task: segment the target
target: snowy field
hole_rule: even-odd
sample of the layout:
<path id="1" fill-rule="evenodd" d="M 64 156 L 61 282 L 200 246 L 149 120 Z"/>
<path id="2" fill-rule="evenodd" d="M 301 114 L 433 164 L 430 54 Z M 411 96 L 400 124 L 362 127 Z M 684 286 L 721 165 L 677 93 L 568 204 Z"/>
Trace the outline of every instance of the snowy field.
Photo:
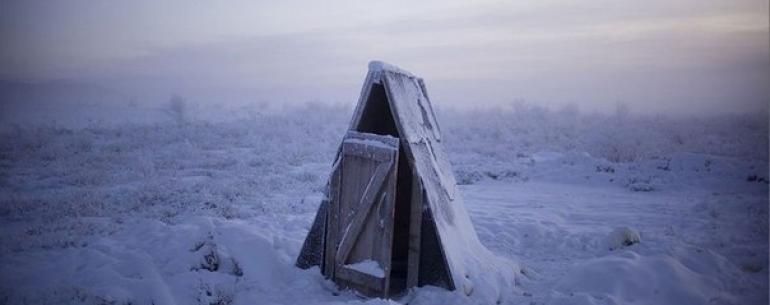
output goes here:
<path id="1" fill-rule="evenodd" d="M 121 105 L 32 105 L 2 109 L 0 121 L 0 304 L 474 304 L 482 300 L 433 287 L 421 287 L 400 300 L 365 300 L 348 291 L 339 291 L 315 269 L 301 270 L 292 266 L 315 214 L 336 149 L 346 129 L 352 108 L 317 105 L 282 107 L 266 105 L 237 107 L 184 105 L 176 108 L 131 104 Z M 553 111 L 519 104 L 494 110 L 461 111 L 444 109 L 438 113 L 448 152 L 468 210 L 482 242 L 497 255 L 517 261 L 523 271 L 501 300 L 505 304 L 768 304 L 768 115 L 728 115 L 705 118 L 679 118 L 631 115 L 623 111 L 610 115 L 586 114 L 569 107 Z"/>

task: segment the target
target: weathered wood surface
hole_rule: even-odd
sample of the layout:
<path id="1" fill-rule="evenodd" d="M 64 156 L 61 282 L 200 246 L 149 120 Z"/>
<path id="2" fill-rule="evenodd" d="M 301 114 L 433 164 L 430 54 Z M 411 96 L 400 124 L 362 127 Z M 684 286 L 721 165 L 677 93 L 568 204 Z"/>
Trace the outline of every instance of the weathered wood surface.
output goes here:
<path id="1" fill-rule="evenodd" d="M 335 258 L 338 240 L 339 206 L 339 195 L 341 175 L 341 164 L 337 163 L 330 177 L 329 186 L 329 193 L 328 198 L 330 202 L 327 214 L 327 224 L 325 233 L 326 237 L 325 242 L 325 248 L 323 272 L 324 275 L 329 278 L 334 278 L 335 264 L 334 258 Z"/>
<path id="2" fill-rule="evenodd" d="M 336 257 L 337 263 L 344 264 L 344 260 L 347 259 L 353 246 L 361 232 L 365 221 L 372 218 L 369 217 L 375 204 L 377 194 L 381 194 L 382 187 L 391 169 L 392 165 L 389 161 L 385 161 L 377 166 L 375 171 L 365 189 L 364 194 L 356 208 L 355 213 L 347 225 L 341 232 L 340 243 Z"/>
<path id="3" fill-rule="evenodd" d="M 398 155 L 398 139 L 390 137 L 357 133 L 349 133 L 344 140 L 341 152 L 339 185 L 337 187 L 337 203 L 332 205 L 338 210 L 333 236 L 336 246 L 333 253 L 335 281 L 342 286 L 355 286 L 359 291 L 375 296 L 387 296 L 389 285 L 394 214 L 396 175 Z M 354 270 L 349 270 L 345 265 L 363 261 L 368 259 L 376 261 L 383 269 L 385 273 L 384 278 L 369 278 Z"/>
<path id="4" fill-rule="evenodd" d="M 357 290 L 363 294 L 369 296 L 387 296 L 382 292 L 387 292 L 388 288 L 386 279 L 380 278 L 348 268 L 342 268 L 338 271 L 338 275 L 342 278 L 346 279 L 345 285 L 349 287 Z"/>
<path id="5" fill-rule="evenodd" d="M 445 260 L 444 268 L 448 276 L 449 290 L 461 285 L 465 274 L 464 256 L 475 255 L 476 250 L 483 248 L 470 221 L 470 218 L 456 195 L 457 188 L 448 158 L 443 150 L 440 134 L 433 110 L 419 78 L 386 71 L 380 74 L 394 115 L 405 150 L 415 171 L 419 176 L 423 185 L 425 203 L 433 213 L 432 218 L 436 228 L 441 254 Z"/>
<path id="6" fill-rule="evenodd" d="M 418 283 L 421 236 L 422 213 L 423 207 L 423 189 L 418 175 L 414 174 L 412 182 L 412 188 L 410 214 L 410 225 L 408 247 L 408 252 L 407 277 L 406 288 L 416 287 Z"/>

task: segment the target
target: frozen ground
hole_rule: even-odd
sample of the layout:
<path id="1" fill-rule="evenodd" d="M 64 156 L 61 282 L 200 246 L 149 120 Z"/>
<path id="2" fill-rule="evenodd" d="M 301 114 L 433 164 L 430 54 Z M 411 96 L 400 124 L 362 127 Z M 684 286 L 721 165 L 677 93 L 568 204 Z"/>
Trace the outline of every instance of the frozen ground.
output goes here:
<path id="1" fill-rule="evenodd" d="M 313 105 L 286 109 L 259 107 L 188 107 L 180 113 L 143 105 L 130 104 L 113 106 L 80 105 L 54 108 L 56 112 L 20 108 L 2 115 L 0 140 L 0 304 L 389 304 L 453 304 L 478 303 L 474 298 L 426 286 L 397 301 L 367 300 L 337 289 L 314 269 L 300 270 L 292 266 L 319 202 L 319 193 L 351 112 L 348 108 Z M 448 151 L 467 206 L 482 242 L 498 255 L 520 262 L 523 269 L 504 304 L 768 304 L 768 116 L 725 116 L 703 119 L 581 114 L 573 109 L 554 111 L 520 105 L 496 111 L 448 111 L 439 113 Z"/>

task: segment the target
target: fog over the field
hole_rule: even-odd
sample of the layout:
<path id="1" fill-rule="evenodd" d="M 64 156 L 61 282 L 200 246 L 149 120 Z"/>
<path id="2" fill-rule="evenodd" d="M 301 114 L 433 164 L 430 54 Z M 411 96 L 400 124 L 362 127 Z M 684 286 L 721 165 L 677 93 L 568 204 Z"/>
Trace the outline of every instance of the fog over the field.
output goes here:
<path id="1" fill-rule="evenodd" d="M 706 114 L 766 110 L 770 93 L 770 53 L 768 43 L 768 3 L 764 0 L 710 1 L 696 0 L 623 2 L 598 0 L 573 2 L 553 1 L 514 2 L 478 1 L 399 1 L 395 2 L 235 1 L 218 2 L 178 1 L 143 1 L 110 2 L 77 0 L 73 1 L 5 1 L 0 10 L 0 79 L 40 83 L 55 80 L 91 84 L 113 89 L 142 100 L 164 100 L 176 92 L 195 102 L 305 102 L 310 100 L 350 104 L 357 98 L 368 60 L 377 59 L 392 62 L 425 78 L 432 98 L 438 105 L 468 107 L 498 105 L 521 100 L 552 107 L 574 105 L 584 111 L 613 110 L 619 102 L 628 105 L 633 112 L 648 113 Z"/>

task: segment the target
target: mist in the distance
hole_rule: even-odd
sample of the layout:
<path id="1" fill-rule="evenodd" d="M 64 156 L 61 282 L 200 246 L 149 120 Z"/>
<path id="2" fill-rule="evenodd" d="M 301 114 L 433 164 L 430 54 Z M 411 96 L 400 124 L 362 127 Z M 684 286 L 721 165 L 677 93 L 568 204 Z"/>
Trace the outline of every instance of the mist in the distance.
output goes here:
<path id="1" fill-rule="evenodd" d="M 0 11 L 0 34 L 4 43 L 0 49 L 0 79 L 5 80 L 3 88 L 16 88 L 19 83 L 36 83 L 45 88 L 73 84 L 82 87 L 94 86 L 139 101 L 165 101 L 172 94 L 180 94 L 196 102 L 250 103 L 254 102 L 297 103 L 312 101 L 354 104 L 368 61 L 377 58 L 406 68 L 425 78 L 433 100 L 440 107 L 488 107 L 522 100 L 547 107 L 576 106 L 582 111 L 613 111 L 618 103 L 626 104 L 634 113 L 699 114 L 767 111 L 770 84 L 770 55 L 768 44 L 768 2 L 755 0 L 723 1 L 684 0 L 632 2 L 598 1 L 567 3 L 556 1 L 521 3 L 443 1 L 360 3 L 319 3 L 310 1 L 221 3 L 135 1 L 123 3 L 80 1 L 6 1 Z M 19 103 L 15 96 L 3 91 L 3 103 Z"/>

